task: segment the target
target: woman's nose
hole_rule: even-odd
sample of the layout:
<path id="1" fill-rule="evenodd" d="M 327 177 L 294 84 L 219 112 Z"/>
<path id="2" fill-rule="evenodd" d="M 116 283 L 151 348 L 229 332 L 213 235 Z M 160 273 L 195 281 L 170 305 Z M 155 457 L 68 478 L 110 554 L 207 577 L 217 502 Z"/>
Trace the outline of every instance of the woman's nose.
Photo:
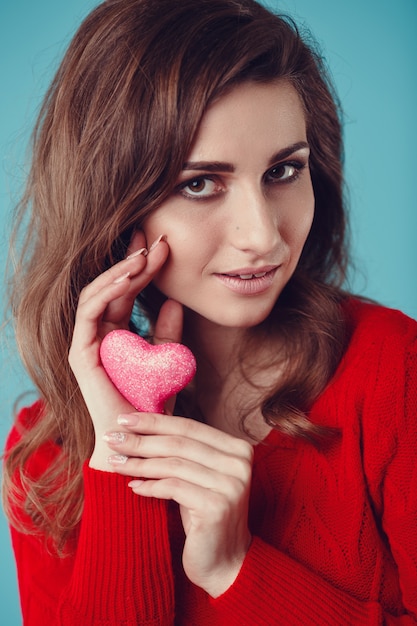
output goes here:
<path id="1" fill-rule="evenodd" d="M 281 238 L 279 230 L 279 212 L 276 202 L 266 196 L 261 189 L 246 189 L 229 200 L 234 205 L 231 211 L 229 224 L 231 241 L 234 247 L 246 252 L 251 252 L 259 256 L 264 256 L 271 252 L 279 245 Z"/>

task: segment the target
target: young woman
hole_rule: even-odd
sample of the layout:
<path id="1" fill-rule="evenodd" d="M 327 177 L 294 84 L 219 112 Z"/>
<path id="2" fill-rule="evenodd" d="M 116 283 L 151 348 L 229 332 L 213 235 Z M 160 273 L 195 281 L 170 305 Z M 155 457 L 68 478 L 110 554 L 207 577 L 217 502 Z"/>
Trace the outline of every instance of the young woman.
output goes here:
<path id="1" fill-rule="evenodd" d="M 417 624 L 417 323 L 399 313 L 354 298 L 342 290 L 346 264 L 340 122 L 334 95 L 318 57 L 301 39 L 294 25 L 250 0 L 108 0 L 94 10 L 77 32 L 47 95 L 34 135 L 32 168 L 19 220 L 30 206 L 30 221 L 12 299 L 22 357 L 39 390 L 40 401 L 20 413 L 7 445 L 3 493 L 11 522 L 25 624 L 103 625 Z M 112 385 L 100 361 L 100 343 L 111 329 L 141 327 L 152 343 L 184 342 L 198 360 L 195 380 L 160 414 L 137 412 Z"/>

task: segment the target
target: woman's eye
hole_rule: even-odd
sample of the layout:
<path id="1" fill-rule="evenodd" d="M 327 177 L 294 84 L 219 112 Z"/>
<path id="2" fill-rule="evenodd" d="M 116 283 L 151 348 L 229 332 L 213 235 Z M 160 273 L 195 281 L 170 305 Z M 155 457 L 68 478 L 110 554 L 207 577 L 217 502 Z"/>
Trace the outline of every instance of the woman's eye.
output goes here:
<path id="1" fill-rule="evenodd" d="M 303 163 L 285 163 L 277 165 L 272 168 L 268 171 L 266 175 L 266 179 L 274 183 L 277 182 L 289 182 L 297 178 L 304 165 Z"/>
<path id="2" fill-rule="evenodd" d="M 215 181 L 209 178 L 205 177 L 199 177 L 180 184 L 178 188 L 180 193 L 184 196 L 188 197 L 199 198 L 206 198 L 214 195 L 221 192 L 221 186 Z"/>

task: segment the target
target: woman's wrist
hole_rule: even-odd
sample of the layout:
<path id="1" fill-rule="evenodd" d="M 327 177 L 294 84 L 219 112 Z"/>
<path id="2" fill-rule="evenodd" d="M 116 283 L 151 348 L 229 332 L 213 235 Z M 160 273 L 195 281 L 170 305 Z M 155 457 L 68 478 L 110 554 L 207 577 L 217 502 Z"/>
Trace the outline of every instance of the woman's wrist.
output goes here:
<path id="1" fill-rule="evenodd" d="M 223 572 L 219 572 L 209 580 L 208 580 L 204 586 L 205 592 L 213 598 L 217 598 L 227 591 L 233 584 L 238 576 L 246 556 L 245 552 L 240 559 L 238 559 Z"/>

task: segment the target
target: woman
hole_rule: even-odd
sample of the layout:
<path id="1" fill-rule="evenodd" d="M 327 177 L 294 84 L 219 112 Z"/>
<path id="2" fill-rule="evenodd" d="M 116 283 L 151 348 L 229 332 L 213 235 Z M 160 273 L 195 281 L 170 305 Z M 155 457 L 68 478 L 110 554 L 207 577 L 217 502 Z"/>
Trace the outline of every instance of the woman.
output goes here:
<path id="1" fill-rule="evenodd" d="M 22 263 L 16 275 L 13 302 L 22 356 L 40 392 L 40 402 L 22 412 L 9 439 L 5 465 L 5 495 L 12 526 L 25 623 L 78 624 L 358 624 L 411 624 L 417 621 L 416 456 L 416 323 L 401 314 L 356 300 L 341 290 L 346 268 L 341 130 L 335 98 L 318 57 L 301 39 L 294 25 L 249 0 L 153 0 L 112 0 L 97 7 L 80 27 L 49 90 L 35 131 L 33 163 L 21 214 L 30 203 L 31 216 Z M 100 342 L 112 328 L 134 328 L 143 315 L 148 319 L 153 342 L 183 341 L 197 358 L 196 380 L 159 414 L 136 412 L 111 384 L 99 358 Z"/>

